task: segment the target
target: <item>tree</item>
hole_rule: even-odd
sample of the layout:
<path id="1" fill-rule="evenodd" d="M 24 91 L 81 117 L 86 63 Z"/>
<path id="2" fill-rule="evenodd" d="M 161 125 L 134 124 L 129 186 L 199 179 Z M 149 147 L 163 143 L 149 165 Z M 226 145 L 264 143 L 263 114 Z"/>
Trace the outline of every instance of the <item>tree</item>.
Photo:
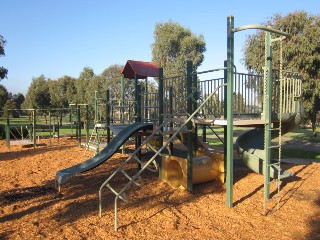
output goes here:
<path id="1" fill-rule="evenodd" d="M 47 79 L 43 76 L 45 75 L 40 75 L 39 77 L 35 78 L 32 79 L 32 82 L 27 92 L 25 101 L 22 107 L 29 108 L 44 109 L 52 107 L 50 102 L 51 100 L 49 89 L 49 85 Z"/>
<path id="2" fill-rule="evenodd" d="M 95 75 L 93 69 L 88 67 L 85 67 L 80 74 L 78 79 L 76 80 L 75 84 L 76 90 L 76 94 L 75 99 L 74 99 L 76 103 L 88 103 L 87 94 L 87 92 L 89 88 L 89 82 L 93 79 Z"/>
<path id="3" fill-rule="evenodd" d="M 21 109 L 21 106 L 25 100 L 25 98 L 23 94 L 21 93 L 17 93 L 19 94 L 13 94 L 12 99 L 15 103 L 16 104 L 16 108 L 19 109 Z"/>
<path id="4" fill-rule="evenodd" d="M 0 85 L 0 111 L 3 111 L 3 108 L 6 102 L 9 99 L 8 94 L 9 96 L 7 89 L 2 85 Z"/>
<path id="5" fill-rule="evenodd" d="M 54 108 L 65 108 L 69 107 L 69 104 L 73 102 L 74 99 L 76 94 L 75 79 L 69 76 L 64 76 L 56 80 L 52 80 L 48 81 L 49 87 L 51 106 Z"/>
<path id="6" fill-rule="evenodd" d="M 156 63 L 164 69 L 165 76 L 172 76 L 179 75 L 185 72 L 186 63 L 189 60 L 193 61 L 194 69 L 195 70 L 200 66 L 204 59 L 204 55 L 203 54 L 206 50 L 206 46 L 205 41 L 203 35 L 198 36 L 192 33 L 190 29 L 186 28 L 175 22 L 170 21 L 166 23 L 160 23 L 156 24 L 154 34 L 154 42 L 152 45 L 152 61 Z"/>
<path id="7" fill-rule="evenodd" d="M 302 98 L 307 118 L 311 121 L 313 129 L 314 135 L 316 135 L 316 115 L 320 108 L 320 89 L 319 85 L 320 77 L 320 47 L 319 43 L 320 35 L 320 16 L 316 15 L 310 15 L 304 11 L 297 11 L 284 16 L 276 14 L 267 22 L 262 25 L 271 25 L 273 28 L 282 30 L 292 35 L 283 42 L 283 68 L 292 71 L 299 72 L 303 79 L 303 89 Z M 252 35 L 247 38 L 243 49 L 244 53 L 244 57 L 243 62 L 248 69 L 257 73 L 262 73 L 264 64 L 264 32 L 260 31 Z M 280 60 L 279 59 L 279 44 L 274 44 L 273 49 L 273 66 L 275 69 L 279 69 Z"/>
<path id="8" fill-rule="evenodd" d="M 5 104 L 3 108 L 4 114 L 4 116 L 7 116 L 8 112 L 8 109 L 16 109 L 17 107 L 16 102 L 10 99 L 8 99 Z M 9 114 L 10 117 L 19 117 L 19 113 L 16 111 L 10 111 Z"/>
<path id="9" fill-rule="evenodd" d="M 110 91 L 110 98 L 115 99 L 120 99 L 121 93 L 121 73 L 124 66 L 122 65 L 114 64 L 105 69 L 101 74 L 101 79 L 105 82 L 106 86 L 105 90 L 109 89 Z M 126 100 L 127 99 L 133 99 L 134 85 L 134 81 L 126 80 L 124 82 L 124 88 L 125 92 L 124 92 Z"/>
<path id="10" fill-rule="evenodd" d="M 2 56 L 6 56 L 5 55 L 4 47 L 6 42 L 2 35 L 0 35 L 0 57 Z M 0 81 L 5 78 L 7 77 L 8 70 L 5 68 L 1 66 L 0 67 Z"/>

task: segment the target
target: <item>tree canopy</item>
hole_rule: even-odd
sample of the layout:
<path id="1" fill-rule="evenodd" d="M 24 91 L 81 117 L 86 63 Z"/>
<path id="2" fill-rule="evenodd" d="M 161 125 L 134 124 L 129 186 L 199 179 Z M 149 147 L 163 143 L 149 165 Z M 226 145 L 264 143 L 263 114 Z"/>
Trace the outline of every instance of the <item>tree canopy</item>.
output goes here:
<path id="1" fill-rule="evenodd" d="M 186 63 L 189 60 L 193 61 L 194 69 L 196 69 L 200 66 L 204 59 L 204 55 L 203 54 L 206 50 L 206 46 L 203 34 L 198 36 L 192 33 L 190 29 L 186 28 L 175 22 L 169 21 L 170 22 L 156 24 L 154 32 L 154 42 L 152 45 L 152 61 L 156 63 L 164 69 L 165 76 L 173 76 L 185 71 Z"/>
<path id="2" fill-rule="evenodd" d="M 311 120 L 315 132 L 316 115 L 320 108 L 320 46 L 319 42 L 320 36 L 320 15 L 310 15 L 304 11 L 297 11 L 284 16 L 278 14 L 274 14 L 269 21 L 263 24 L 289 33 L 291 36 L 286 39 L 283 44 L 283 69 L 290 71 L 299 72 L 303 79 L 303 102 L 305 109 L 307 118 Z M 247 69 L 259 73 L 263 73 L 264 59 L 264 32 L 260 31 L 247 37 L 243 50 L 244 54 L 243 61 Z M 279 69 L 279 44 L 274 44 L 273 49 L 273 64 L 275 69 Z"/>
<path id="3" fill-rule="evenodd" d="M 33 78 L 32 82 L 28 90 L 25 101 L 23 105 L 24 108 L 39 108 L 37 109 L 49 108 L 51 105 L 51 99 L 48 82 L 44 75 L 42 75 L 36 78 Z"/>
<path id="4" fill-rule="evenodd" d="M 4 47 L 6 42 L 2 35 L 0 35 L 0 57 L 5 55 Z M 6 78 L 8 71 L 7 69 L 1 66 L 0 67 L 0 81 L 5 78 Z"/>
<path id="5" fill-rule="evenodd" d="M 6 88 L 2 85 L 0 85 L 0 111 L 3 111 L 3 108 L 5 104 L 9 98 L 8 92 Z"/>

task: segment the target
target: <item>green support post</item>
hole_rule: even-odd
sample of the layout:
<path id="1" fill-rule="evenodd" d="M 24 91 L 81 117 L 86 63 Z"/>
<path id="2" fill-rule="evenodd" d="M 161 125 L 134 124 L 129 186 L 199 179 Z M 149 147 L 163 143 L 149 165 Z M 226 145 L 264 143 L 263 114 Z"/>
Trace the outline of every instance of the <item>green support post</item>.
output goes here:
<path id="1" fill-rule="evenodd" d="M 173 88 L 172 85 L 169 89 L 169 114 L 173 114 Z M 170 142 L 169 147 L 171 154 L 173 154 L 174 146 L 173 142 Z M 174 125 L 174 124 L 171 120 L 170 122 L 170 130 L 172 130 Z M 169 136 L 171 139 L 172 135 L 172 134 L 170 134 Z"/>
<path id="2" fill-rule="evenodd" d="M 230 15 L 227 19 L 227 138 L 226 145 L 227 149 L 226 176 L 226 188 L 227 196 L 226 203 L 227 207 L 233 207 L 233 82 L 234 72 L 233 74 L 234 56 L 234 34 L 233 30 L 234 26 L 234 17 Z"/>
<path id="3" fill-rule="evenodd" d="M 34 150 L 36 146 L 36 115 L 37 115 L 36 113 L 36 109 L 34 109 L 33 112 L 33 146 Z"/>
<path id="4" fill-rule="evenodd" d="M 90 136 L 89 135 L 89 106 L 87 105 L 85 105 L 86 113 L 86 125 L 85 123 L 86 131 L 86 146 L 88 146 Z"/>
<path id="5" fill-rule="evenodd" d="M 73 106 L 71 105 L 70 113 L 69 117 L 70 115 L 69 121 L 70 119 L 70 125 L 71 123 L 70 127 L 71 129 L 70 128 L 71 132 L 71 138 L 73 138 L 73 124 L 72 117 L 73 119 L 72 114 L 73 110 Z"/>
<path id="6" fill-rule="evenodd" d="M 95 111 L 95 118 L 94 122 L 95 120 L 94 124 L 97 124 L 99 120 L 99 116 L 98 101 L 98 91 L 95 91 L 95 101 L 94 105 Z"/>
<path id="7" fill-rule="evenodd" d="M 265 199 L 270 199 L 270 170 L 271 148 L 270 150 L 271 142 L 271 130 L 270 132 L 271 127 L 272 97 L 272 60 L 271 37 L 271 33 L 267 31 L 266 36 L 266 56 L 267 69 L 264 71 L 267 71 L 267 76 L 265 86 L 264 109 L 265 126 L 264 133 L 265 138 L 264 141 L 264 148 L 265 156 L 264 167 L 264 171 L 265 179 L 264 177 L 265 195 Z"/>
<path id="8" fill-rule="evenodd" d="M 225 83 L 224 90 L 224 106 L 223 104 L 224 109 L 223 114 L 224 112 L 224 119 L 227 119 L 227 85 L 227 62 L 225 59 L 224 64 L 225 69 L 224 72 L 224 85 Z M 223 142 L 224 148 L 224 168 L 227 169 L 227 164 L 226 166 L 227 160 L 227 147 L 226 145 L 227 141 L 225 141 L 227 138 L 227 125 L 223 126 L 224 132 L 224 144 Z M 224 177 L 224 181 L 226 182 L 226 174 Z"/>
<path id="9" fill-rule="evenodd" d="M 120 109 L 121 113 L 120 111 L 121 117 L 121 121 L 119 122 L 124 123 L 124 109 L 125 95 L 124 80 L 124 76 L 122 73 L 121 78 L 121 104 L 120 102 L 121 107 Z"/>
<path id="10" fill-rule="evenodd" d="M 198 94 L 198 81 L 197 72 L 193 72 L 192 77 L 192 90 L 195 91 L 193 96 L 192 107 L 192 113 L 196 110 L 198 106 L 197 107 Z M 193 138 L 193 142 L 194 156 L 196 155 L 195 150 L 198 149 L 197 140 L 198 134 L 197 136 L 198 130 L 198 124 L 195 124 L 195 129 Z M 194 90 L 196 90 L 197 88 L 197 91 Z M 193 71 L 193 68 L 192 69 Z"/>
<path id="11" fill-rule="evenodd" d="M 81 146 L 81 125 L 80 110 L 80 105 L 77 105 L 77 121 L 78 137 L 78 144 L 80 148 Z"/>
<path id="12" fill-rule="evenodd" d="M 145 106 L 148 106 L 148 81 L 146 76 L 145 80 L 145 84 L 144 95 L 144 117 L 148 122 L 148 108 Z"/>
<path id="13" fill-rule="evenodd" d="M 108 89 L 106 92 L 106 116 L 107 132 L 107 143 L 109 143 L 111 138 L 110 135 L 110 127 L 109 129 L 110 123 L 110 92 Z"/>
<path id="14" fill-rule="evenodd" d="M 158 92 L 159 110 L 159 125 L 160 127 L 163 123 L 164 104 L 164 85 L 163 68 L 159 68 L 159 88 Z M 161 134 L 159 132 L 159 150 L 163 145 L 163 134 Z M 162 176 L 162 167 L 161 162 L 160 160 L 159 167 L 159 177 L 161 180 Z M 163 133 L 163 125 L 160 130 Z"/>
<path id="15" fill-rule="evenodd" d="M 138 94 L 137 95 L 137 113 L 136 111 L 137 118 L 136 122 L 141 122 L 141 97 L 140 90 L 141 92 L 140 86 L 138 83 L 136 90 Z M 135 140 L 135 147 L 137 150 L 141 144 L 141 135 L 138 135 Z M 141 149 L 137 154 L 138 159 L 141 160 Z M 140 170 L 142 166 L 140 165 L 142 164 L 138 163 L 138 169 Z"/>
<path id="16" fill-rule="evenodd" d="M 7 116 L 5 129 L 6 139 L 6 145 L 9 150 L 10 148 L 10 125 L 9 114 L 9 110 L 7 110 Z"/>
<path id="17" fill-rule="evenodd" d="M 96 136 L 95 139 L 96 153 L 100 152 L 99 151 L 99 137 L 100 139 L 98 128 L 97 129 L 96 124 L 98 124 L 99 120 L 99 116 L 98 99 L 98 91 L 95 91 L 95 100 L 94 104 L 95 112 L 95 117 L 94 121 L 95 127 L 95 132 Z"/>
<path id="18" fill-rule="evenodd" d="M 190 120 L 187 124 L 187 131 L 188 129 L 187 138 L 187 191 L 191 192 L 193 188 L 192 179 L 193 160 L 194 152 L 193 154 L 194 149 L 193 142 L 194 144 L 193 138 L 192 127 L 192 123 Z M 187 61 L 187 83 L 186 81 L 187 89 L 187 96 L 189 96 L 192 92 L 192 76 L 193 66 L 191 61 Z M 191 115 L 193 111 L 193 105 L 192 98 L 187 99 L 187 113 Z"/>
<path id="19" fill-rule="evenodd" d="M 51 146 L 52 142 L 51 140 L 52 136 L 52 124 L 51 113 L 51 109 L 49 109 L 49 123 L 50 127 L 49 132 L 50 137 L 49 142 L 49 146 Z"/>

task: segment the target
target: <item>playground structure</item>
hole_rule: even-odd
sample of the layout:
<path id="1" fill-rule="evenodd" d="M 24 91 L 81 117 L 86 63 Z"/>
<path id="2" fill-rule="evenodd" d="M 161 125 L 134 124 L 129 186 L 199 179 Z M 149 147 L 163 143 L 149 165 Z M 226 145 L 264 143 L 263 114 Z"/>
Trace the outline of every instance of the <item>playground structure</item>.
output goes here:
<path id="1" fill-rule="evenodd" d="M 57 188 L 60 192 L 60 185 L 66 182 L 68 178 L 76 174 L 93 169 L 108 160 L 125 142 L 129 138 L 134 136 L 136 146 L 134 151 L 107 179 L 101 186 L 99 192 L 99 212 L 102 217 L 103 190 L 105 186 L 115 194 L 115 231 L 118 227 L 118 199 L 128 202 L 128 191 L 133 184 L 141 187 L 141 174 L 147 169 L 158 172 L 161 179 L 167 182 L 174 187 L 184 186 L 190 192 L 195 184 L 220 178 L 226 184 L 226 207 L 233 207 L 233 126 L 237 126 L 255 128 L 244 133 L 237 140 L 236 145 L 240 156 L 249 168 L 264 175 L 264 207 L 265 213 L 270 199 L 270 190 L 271 178 L 276 183 L 278 200 L 280 192 L 280 181 L 285 178 L 290 177 L 290 173 L 281 169 L 281 135 L 298 126 L 302 118 L 303 110 L 300 104 L 301 86 L 301 80 L 298 74 L 285 72 L 280 64 L 279 74 L 275 74 L 272 65 L 272 44 L 279 43 L 282 52 L 282 42 L 288 34 L 271 28 L 258 25 L 251 25 L 234 28 L 234 17 L 228 17 L 227 58 L 223 67 L 201 72 L 193 71 L 192 61 L 187 62 L 186 72 L 179 76 L 171 77 L 163 77 L 163 70 L 152 63 L 137 62 L 129 60 L 124 68 L 122 78 L 134 79 L 135 85 L 134 123 L 125 126 L 100 153 L 84 162 L 72 167 L 57 172 L 56 177 Z M 234 71 L 234 33 L 247 29 L 260 29 L 266 31 L 265 52 L 265 70 L 263 76 L 251 74 L 238 73 Z M 211 149 L 206 143 L 206 136 L 207 130 L 216 125 L 224 127 L 224 151 Z M 153 93 L 149 92 L 140 93 L 139 85 L 139 79 L 145 79 L 149 77 L 158 77 L 158 92 Z M 111 186 L 111 180 L 119 174 L 124 175 L 129 181 L 122 186 Z M 133 161 L 138 163 L 139 169 L 135 175 L 129 176 L 125 169 L 126 164 Z M 177 138 L 185 145 L 186 149 L 183 156 L 175 156 L 176 150 L 174 146 Z M 141 148 L 150 147 L 154 153 L 146 161 L 142 161 Z M 123 98 L 119 106 L 120 112 L 120 122 L 124 123 L 124 110 L 126 106 Z M 223 77 L 214 79 L 205 77 L 212 72 L 222 72 Z M 271 152 L 273 148 L 278 149 L 278 156 L 276 161 L 271 161 Z M 273 146 L 271 139 L 278 137 L 278 144 Z M 110 101 L 107 96 L 107 113 L 111 108 Z M 110 119 L 107 114 L 107 127 L 111 126 Z M 202 129 L 202 136 L 198 137 L 198 129 Z M 278 37 L 271 38 L 271 32 Z M 157 144 L 149 144 L 156 139 Z M 156 168 L 151 168 L 152 163 Z"/>
<path id="2" fill-rule="evenodd" d="M 32 144 L 34 148 L 37 146 L 37 142 L 41 138 L 49 138 L 51 143 L 51 138 L 70 137 L 76 137 L 79 141 L 79 146 L 81 142 L 81 130 L 80 111 L 71 104 L 70 108 L 62 108 L 40 109 L 9 109 L 6 117 L 5 132 L 7 149 L 12 145 L 28 145 Z M 25 119 L 23 120 L 23 124 L 19 123 L 20 115 L 24 115 Z M 18 118 L 10 119 L 10 113 L 14 113 Z M 61 133 L 62 128 L 65 129 L 69 129 L 68 133 L 65 132 Z M 67 122 L 63 121 L 67 117 Z M 74 117 L 76 117 L 75 122 Z"/>

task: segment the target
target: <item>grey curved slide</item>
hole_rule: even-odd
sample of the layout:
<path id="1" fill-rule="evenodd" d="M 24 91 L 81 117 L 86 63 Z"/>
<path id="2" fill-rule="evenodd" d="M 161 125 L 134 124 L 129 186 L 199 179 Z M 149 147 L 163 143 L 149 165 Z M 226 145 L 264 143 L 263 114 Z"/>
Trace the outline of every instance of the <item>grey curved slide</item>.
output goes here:
<path id="1" fill-rule="evenodd" d="M 262 127 L 260 128 L 256 128 L 245 132 L 238 137 L 236 141 L 236 144 L 238 151 L 240 157 L 247 166 L 255 172 L 262 174 L 264 174 L 263 168 L 264 156 L 264 128 Z M 304 114 L 302 106 L 299 105 L 297 113 L 285 114 L 281 115 L 282 123 L 282 135 L 290 131 L 299 126 L 302 120 Z M 283 170 L 279 170 L 271 165 L 270 170 L 270 178 L 277 178 L 279 174 L 281 179 L 294 175 L 291 172 Z M 272 138 L 278 137 L 278 131 L 272 131 Z M 276 124 L 279 120 L 279 115 L 272 120 Z"/>
<path id="2" fill-rule="evenodd" d="M 64 183 L 72 176 L 76 174 L 88 171 L 100 165 L 109 159 L 132 135 L 142 130 L 153 130 L 153 124 L 146 123 L 142 123 L 138 122 L 139 123 L 133 123 L 126 127 L 115 136 L 105 148 L 93 157 L 81 163 L 71 167 L 61 170 L 56 173 L 56 182 L 59 186 Z"/>

